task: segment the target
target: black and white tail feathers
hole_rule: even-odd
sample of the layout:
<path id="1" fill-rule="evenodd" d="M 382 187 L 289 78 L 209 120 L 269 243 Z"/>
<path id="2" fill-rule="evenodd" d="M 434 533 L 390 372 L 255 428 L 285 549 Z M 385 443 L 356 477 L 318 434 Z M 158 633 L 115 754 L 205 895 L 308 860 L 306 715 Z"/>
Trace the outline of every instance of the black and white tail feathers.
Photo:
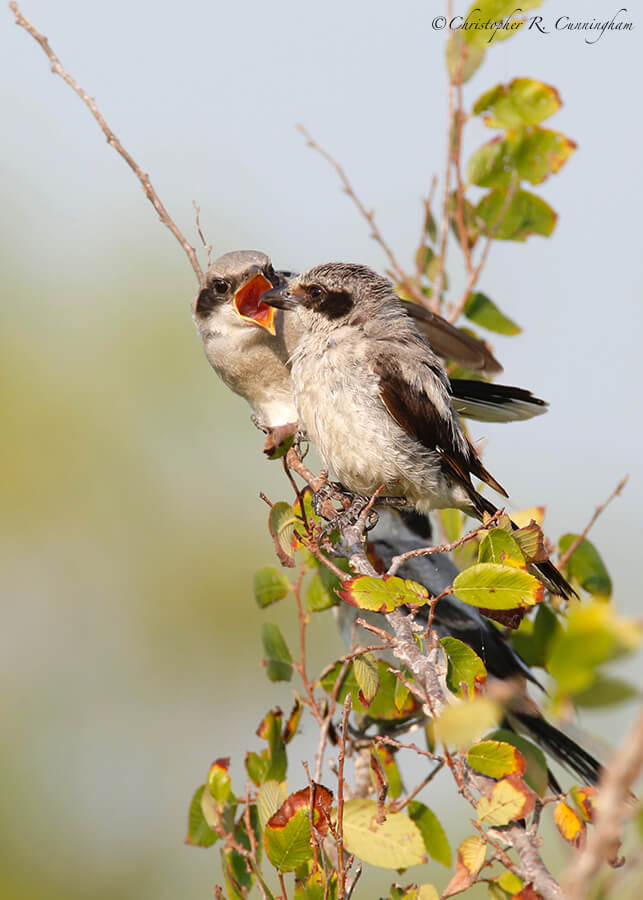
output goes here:
<path id="1" fill-rule="evenodd" d="M 482 381 L 463 379 L 450 379 L 452 395 L 452 404 L 457 413 L 464 417 L 480 421 L 501 423 L 526 420 L 546 412 L 548 408 L 548 404 L 525 389 Z"/>

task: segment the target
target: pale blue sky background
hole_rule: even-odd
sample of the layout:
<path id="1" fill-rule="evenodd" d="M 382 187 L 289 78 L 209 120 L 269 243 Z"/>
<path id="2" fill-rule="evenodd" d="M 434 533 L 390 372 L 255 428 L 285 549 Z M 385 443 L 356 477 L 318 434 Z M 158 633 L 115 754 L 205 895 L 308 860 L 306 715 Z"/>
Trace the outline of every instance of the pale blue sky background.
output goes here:
<path id="1" fill-rule="evenodd" d="M 6 826 L 13 862 L 6 875 L 8 896 L 87 896 L 84 878 L 111 896 L 209 897 L 217 856 L 182 848 L 185 806 L 213 757 L 254 745 L 253 730 L 272 696 L 257 662 L 259 628 L 244 572 L 235 585 L 234 555 L 240 532 L 253 547 L 249 569 L 271 560 L 257 491 L 287 496 L 278 471 L 260 458 L 260 436 L 249 424 L 246 405 L 225 393 L 203 360 L 188 313 L 194 277 L 175 239 L 160 226 L 133 176 L 107 144 L 78 98 L 49 72 L 43 53 L 6 13 L 0 32 L 2 128 L 3 357 L 8 362 L 7 585 L 0 668 L 10 684 L 5 717 L 14 740 L 2 760 L 14 786 Z M 300 120 L 342 163 L 402 262 L 409 265 L 419 234 L 421 199 L 433 172 L 442 172 L 445 144 L 444 34 L 430 28 L 442 4 L 407 0 L 396 8 L 381 2 L 261 3 L 26 0 L 23 10 L 48 37 L 66 66 L 96 100 L 116 134 L 150 175 L 166 206 L 192 238 L 194 198 L 202 205 L 202 222 L 217 253 L 246 246 L 265 249 L 279 266 L 300 269 L 328 259 L 350 259 L 382 268 L 386 262 L 328 166 L 307 148 L 293 126 Z M 640 245 L 642 13 L 633 7 L 634 31 L 608 34 L 589 47 L 580 33 L 525 34 L 495 47 L 465 92 L 466 104 L 496 82 L 524 74 L 557 85 L 565 105 L 551 122 L 580 145 L 565 169 L 537 190 L 561 214 L 553 238 L 495 246 L 479 286 L 526 329 L 518 338 L 492 337 L 508 381 L 528 387 L 552 403 L 548 415 L 518 427 L 476 427 L 475 436 L 488 436 L 487 465 L 510 490 L 516 508 L 545 503 L 550 535 L 579 529 L 627 471 L 631 484 L 592 532 L 613 576 L 618 607 L 638 617 L 640 591 L 642 258 Z M 589 19 L 617 12 L 618 3 L 551 0 L 540 11 L 550 25 L 560 15 Z M 605 716 L 584 716 L 587 726 L 617 741 L 634 712 L 631 706 Z M 316 651 L 320 662 L 333 652 L 333 632 L 322 623 Z M 489 134 L 481 125 L 468 134 L 467 154 Z M 464 283 L 455 249 L 449 271 L 456 288 Z M 448 784 L 433 805 L 448 804 Z M 288 622 L 287 609 L 269 617 Z"/>

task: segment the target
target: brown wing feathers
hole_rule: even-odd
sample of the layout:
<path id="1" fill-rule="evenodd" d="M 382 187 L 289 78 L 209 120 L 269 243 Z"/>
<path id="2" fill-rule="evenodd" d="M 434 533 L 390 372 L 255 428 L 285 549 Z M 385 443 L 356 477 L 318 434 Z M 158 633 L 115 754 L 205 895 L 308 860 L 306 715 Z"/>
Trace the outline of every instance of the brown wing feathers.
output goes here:
<path id="1" fill-rule="evenodd" d="M 439 453 L 446 467 L 468 488 L 478 497 L 471 482 L 471 473 L 502 494 L 508 496 L 502 487 L 484 467 L 469 443 L 469 454 L 463 453 L 454 445 L 450 422 L 441 416 L 424 391 L 418 390 L 398 372 L 392 371 L 388 359 L 379 357 L 374 361 L 374 369 L 380 380 L 380 396 L 390 415 L 404 431 L 426 447 Z"/>

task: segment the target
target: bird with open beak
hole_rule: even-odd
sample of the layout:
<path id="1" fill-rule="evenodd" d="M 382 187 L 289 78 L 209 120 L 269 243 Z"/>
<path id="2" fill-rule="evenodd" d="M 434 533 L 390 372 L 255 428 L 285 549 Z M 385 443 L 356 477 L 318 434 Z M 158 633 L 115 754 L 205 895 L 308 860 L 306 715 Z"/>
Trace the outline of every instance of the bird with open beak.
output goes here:
<path id="1" fill-rule="evenodd" d="M 454 408 L 452 387 L 442 363 L 405 311 L 390 281 L 362 264 L 330 263 L 315 267 L 263 295 L 262 302 L 298 314 L 303 332 L 291 359 L 291 374 L 300 428 L 304 429 L 323 461 L 347 490 L 367 498 L 382 488 L 382 496 L 402 498 L 423 515 L 441 508 L 457 508 L 481 521 L 498 508 L 474 489 L 472 475 L 507 497 L 505 490 L 483 465 L 465 433 Z M 574 596 L 572 588 L 549 560 L 532 564 L 549 590 L 566 597 Z"/>
<path id="2" fill-rule="evenodd" d="M 285 285 L 290 273 L 275 270 L 269 257 L 261 251 L 227 252 L 212 264 L 193 302 L 193 316 L 209 362 L 228 387 L 247 401 L 252 409 L 254 422 L 272 433 L 273 443 L 294 430 L 297 416 L 290 378 L 290 358 L 302 334 L 302 323 L 296 314 L 268 306 L 262 299 L 264 292 Z M 510 421 L 530 418 L 547 410 L 547 404 L 526 390 L 477 380 L 453 379 L 451 385 L 453 406 L 460 415 L 485 421 Z M 483 343 L 415 303 L 401 301 L 405 313 L 411 317 L 439 356 L 450 359 L 471 370 L 489 375 L 499 373 L 503 369 Z"/>

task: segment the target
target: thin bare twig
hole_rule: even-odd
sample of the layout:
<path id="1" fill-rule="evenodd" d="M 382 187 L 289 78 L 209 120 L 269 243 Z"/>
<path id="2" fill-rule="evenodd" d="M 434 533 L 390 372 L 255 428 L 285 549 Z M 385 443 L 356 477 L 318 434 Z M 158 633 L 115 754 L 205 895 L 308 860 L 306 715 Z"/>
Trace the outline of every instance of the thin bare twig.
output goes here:
<path id="1" fill-rule="evenodd" d="M 200 206 L 193 200 L 193 207 L 195 211 L 195 227 L 204 249 L 206 253 L 206 257 L 208 269 L 212 266 L 212 245 L 207 242 L 202 229 L 200 221 Z"/>
<path id="2" fill-rule="evenodd" d="M 433 282 L 432 307 L 433 311 L 439 314 L 441 310 L 442 289 L 444 280 L 444 272 L 446 260 L 449 216 L 449 205 L 450 179 L 453 150 L 454 100 L 454 87 L 451 77 L 448 81 L 447 106 L 447 146 L 444 176 L 442 207 L 442 216 L 440 224 L 440 238 L 438 259 L 436 273 Z M 452 16 L 452 0 L 447 0 L 447 18 L 450 22 Z"/>
<path id="3" fill-rule="evenodd" d="M 423 202 L 424 212 L 420 239 L 415 258 L 416 260 L 416 277 L 419 284 L 424 273 L 423 256 L 426 243 L 426 237 L 432 217 L 432 209 L 434 197 L 438 182 L 437 176 L 434 174 L 431 179 L 429 191 L 427 196 Z"/>
<path id="4" fill-rule="evenodd" d="M 446 761 L 440 760 L 435 767 L 423 780 L 420 784 L 403 799 L 394 802 L 390 804 L 390 811 L 392 812 L 401 810 L 419 794 L 433 779 L 444 766 Z"/>
<path id="5" fill-rule="evenodd" d="M 379 245 L 388 259 L 393 271 L 394 280 L 398 280 L 413 299 L 427 307 L 427 299 L 410 277 L 399 264 L 390 246 L 384 238 L 376 223 L 374 211 L 366 208 L 355 191 L 342 166 L 331 154 L 318 144 L 303 125 L 297 124 L 297 129 L 305 139 L 309 147 L 319 153 L 336 171 L 342 184 L 344 192 L 349 196 L 371 229 L 371 236 Z"/>
<path id="6" fill-rule="evenodd" d="M 584 900 L 588 895 L 591 880 L 606 859 L 613 858 L 620 843 L 622 822 L 633 811 L 630 790 L 643 765 L 643 712 L 641 712 L 624 742 L 603 771 L 596 800 L 596 811 L 595 827 L 589 831 L 585 846 L 576 857 L 564 879 L 563 887 L 566 900 Z"/>
<path id="7" fill-rule="evenodd" d="M 504 513 L 504 507 L 496 511 L 492 516 L 483 523 L 467 533 L 456 541 L 438 546 L 433 546 L 416 549 L 396 556 L 392 558 L 391 564 L 387 572 L 388 575 L 394 575 L 404 563 L 413 558 L 441 553 L 449 552 L 474 538 L 481 531 L 486 530 L 496 522 Z"/>
<path id="8" fill-rule="evenodd" d="M 564 568 L 572 555 L 578 548 L 602 513 L 616 497 L 620 495 L 629 480 L 629 474 L 627 474 L 621 480 L 615 489 L 603 503 L 597 506 L 590 520 L 587 525 L 581 533 L 572 543 L 564 554 L 560 558 L 558 562 L 559 568 Z"/>
<path id="9" fill-rule="evenodd" d="M 9 6 L 14 14 L 16 24 L 25 29 L 39 44 L 51 63 L 51 70 L 66 82 L 87 106 L 103 132 L 109 145 L 117 151 L 136 175 L 148 199 L 152 204 L 158 215 L 161 222 L 170 230 L 182 247 L 187 256 L 200 285 L 203 279 L 203 273 L 198 261 L 195 248 L 190 245 L 163 205 L 148 176 L 123 146 L 107 124 L 93 99 L 66 70 L 52 49 L 46 36 L 39 32 L 21 12 L 16 2 L 10 2 Z"/>
<path id="10" fill-rule="evenodd" d="M 460 301 L 453 309 L 448 318 L 451 323 L 455 322 L 463 312 L 472 291 L 477 282 L 486 262 L 493 242 L 508 213 L 513 198 L 518 188 L 518 182 L 515 181 L 508 189 L 497 219 L 489 231 L 478 263 L 468 276 L 467 282 Z"/>
<path id="11" fill-rule="evenodd" d="M 343 823 L 344 801 L 344 764 L 346 748 L 346 736 L 348 728 L 348 722 L 351 710 L 352 696 L 349 691 L 345 699 L 339 743 L 338 766 L 338 793 L 337 816 L 337 843 L 338 865 L 338 900 L 346 900 L 346 871 L 343 859 Z"/>

